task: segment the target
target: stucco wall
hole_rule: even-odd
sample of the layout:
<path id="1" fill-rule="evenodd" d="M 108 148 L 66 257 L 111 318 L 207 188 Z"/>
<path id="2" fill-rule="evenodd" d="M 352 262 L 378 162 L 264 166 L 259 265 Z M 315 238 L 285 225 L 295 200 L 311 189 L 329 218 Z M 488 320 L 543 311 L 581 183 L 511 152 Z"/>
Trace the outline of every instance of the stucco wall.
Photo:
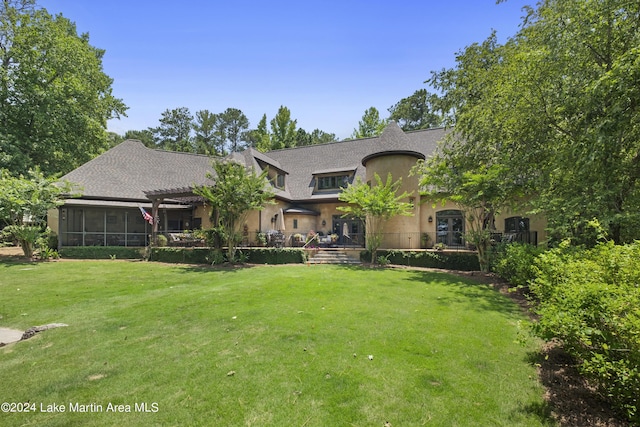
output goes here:
<path id="1" fill-rule="evenodd" d="M 411 195 L 402 201 L 414 203 L 413 216 L 397 216 L 391 219 L 384 224 L 381 248 L 396 248 L 413 249 L 421 247 L 420 239 L 421 227 L 421 213 L 422 207 L 418 202 L 419 176 L 409 176 L 410 171 L 416 164 L 417 160 L 416 156 L 401 154 L 391 154 L 373 158 L 367 161 L 366 168 L 366 181 L 375 186 L 375 173 L 379 175 L 384 184 L 390 172 L 394 182 L 402 177 L 402 183 L 397 194 L 401 194 L 405 191 Z"/>

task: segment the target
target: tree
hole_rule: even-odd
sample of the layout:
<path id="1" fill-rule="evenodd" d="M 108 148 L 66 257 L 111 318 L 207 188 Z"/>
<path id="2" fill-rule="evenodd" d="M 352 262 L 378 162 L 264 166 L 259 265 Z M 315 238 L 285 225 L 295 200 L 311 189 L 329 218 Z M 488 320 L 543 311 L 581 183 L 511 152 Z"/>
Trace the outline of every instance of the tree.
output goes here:
<path id="1" fill-rule="evenodd" d="M 523 194 L 534 191 L 532 183 L 536 181 L 535 169 L 526 169 L 516 159 L 513 152 L 505 148 L 508 124 L 494 117 L 496 99 L 492 96 L 502 88 L 499 83 L 503 75 L 495 71 L 503 59 L 505 48 L 498 45 L 494 34 L 483 43 L 470 45 L 456 57 L 460 69 L 443 71 L 434 74 L 432 81 L 443 92 L 443 96 L 434 102 L 440 111 L 453 111 L 452 115 L 446 117 L 455 127 L 453 132 L 448 133 L 435 155 L 420 163 L 416 169 L 421 176 L 422 195 L 431 200 L 434 204 L 452 201 L 465 213 L 465 219 L 468 226 L 465 239 L 477 249 L 479 263 L 482 270 L 487 272 L 489 265 L 491 233 L 494 229 L 494 219 L 503 210 L 508 207 L 525 209 Z"/>
<path id="2" fill-rule="evenodd" d="M 140 140 L 146 147 L 153 148 L 155 147 L 155 145 L 152 132 L 148 129 L 144 130 L 130 130 L 125 133 L 124 138 L 125 140 L 130 139 Z"/>
<path id="3" fill-rule="evenodd" d="M 305 146 L 312 145 L 312 138 L 311 134 L 307 133 L 303 128 L 298 128 L 296 132 L 296 146 L 300 147 L 301 146 Z"/>
<path id="4" fill-rule="evenodd" d="M 421 174 L 420 187 L 424 189 L 421 194 L 436 205 L 452 201 L 463 211 L 468 228 L 465 234 L 465 240 L 476 248 L 480 267 L 482 271 L 487 272 L 490 266 L 492 232 L 495 232 L 494 220 L 503 209 L 516 205 L 522 198 L 522 187 L 516 183 L 512 183 L 508 178 L 509 172 L 500 164 L 485 165 L 476 163 L 473 158 L 464 155 L 458 156 L 455 151 L 450 152 L 444 145 L 436 155 L 419 163 L 416 168 Z"/>
<path id="5" fill-rule="evenodd" d="M 463 137 L 453 148 L 460 154 L 482 152 L 509 172 L 508 180 L 528 185 L 533 211 L 543 213 L 548 219 L 551 236 L 557 239 L 569 237 L 577 243 L 584 243 L 585 230 L 594 218 L 607 229 L 609 235 L 617 244 L 640 238 L 640 129 L 635 125 L 640 118 L 640 104 L 634 101 L 639 97 L 640 28 L 638 24 L 640 5 L 621 0 L 598 1 L 594 0 L 546 0 L 539 3 L 538 9 L 530 9 L 521 30 L 504 45 L 499 45 L 494 34 L 482 44 L 474 44 L 458 54 L 456 68 L 433 74 L 431 82 L 442 94 L 442 109 L 454 111 L 456 132 Z"/>
<path id="6" fill-rule="evenodd" d="M 193 128 L 195 132 L 195 136 L 194 143 L 197 153 L 212 155 L 224 155 L 224 137 L 221 132 L 220 121 L 220 115 L 213 113 L 205 109 L 196 112 Z"/>
<path id="7" fill-rule="evenodd" d="M 381 245 L 385 222 L 397 215 L 409 216 L 413 215 L 413 207 L 411 203 L 401 202 L 412 194 L 405 191 L 400 195 L 395 195 L 402 184 L 401 178 L 393 182 L 390 172 L 384 184 L 378 173 L 374 174 L 375 184 L 371 186 L 364 182 L 358 177 L 355 183 L 348 185 L 338 196 L 339 200 L 348 203 L 348 205 L 337 207 L 339 211 L 344 212 L 344 217 L 351 217 L 360 219 L 365 222 L 366 243 L 368 249 L 371 253 L 371 263 L 375 262 L 377 250 Z"/>
<path id="8" fill-rule="evenodd" d="M 106 148 L 109 149 L 114 147 L 124 141 L 125 139 L 124 137 L 114 132 L 108 132 L 108 144 Z"/>
<path id="9" fill-rule="evenodd" d="M 311 145 L 328 143 L 337 141 L 337 136 L 333 133 L 328 133 L 323 131 L 319 129 L 314 129 L 311 134 Z"/>
<path id="10" fill-rule="evenodd" d="M 267 126 L 267 117 L 265 113 L 261 119 L 256 129 L 249 130 L 246 137 L 248 144 L 258 150 L 258 151 L 265 152 L 269 151 L 271 148 L 271 140 L 269 132 Z"/>
<path id="11" fill-rule="evenodd" d="M 213 161 L 214 173 L 206 176 L 215 181 L 213 185 L 198 187 L 193 192 L 205 198 L 212 209 L 212 220 L 213 226 L 222 228 L 228 249 L 227 260 L 233 262 L 235 255 L 236 246 L 241 239 L 239 227 L 244 223 L 249 212 L 263 209 L 266 203 L 272 199 L 274 195 L 268 182 L 267 177 L 268 169 L 257 175 L 253 169 L 248 170 L 242 165 L 233 161 Z"/>
<path id="12" fill-rule="evenodd" d="M 290 110 L 284 106 L 281 105 L 275 117 L 271 121 L 271 149 L 278 149 L 295 147 L 296 141 L 296 136 L 297 120 L 292 120 Z"/>
<path id="13" fill-rule="evenodd" d="M 415 92 L 411 96 L 404 98 L 389 109 L 390 115 L 389 119 L 394 121 L 405 131 L 425 129 L 442 126 L 444 118 L 437 112 L 437 108 L 438 99 L 437 95 L 429 93 L 426 89 L 420 89 Z"/>
<path id="14" fill-rule="evenodd" d="M 315 129 L 310 133 L 306 132 L 304 129 L 300 128 L 297 131 L 296 142 L 296 146 L 304 146 L 320 144 L 326 143 L 333 142 L 337 140 L 335 134 L 325 132 L 319 129 Z"/>
<path id="15" fill-rule="evenodd" d="M 371 107 L 366 110 L 359 124 L 358 128 L 353 130 L 352 139 L 374 137 L 382 133 L 387 124 L 387 120 L 380 119 L 379 111 L 375 107 Z"/>
<path id="16" fill-rule="evenodd" d="M 42 236 L 48 210 L 63 204 L 62 195 L 70 193 L 73 187 L 68 183 L 56 183 L 53 178 L 45 178 L 41 171 L 37 170 L 27 172 L 27 175 L 12 176 L 7 170 L 0 170 L 0 222 L 8 226 L 2 231 L 13 238 L 18 240 L 26 257 L 32 257 L 35 243 Z"/>
<path id="17" fill-rule="evenodd" d="M 159 127 L 148 129 L 153 135 L 156 146 L 163 149 L 171 151 L 195 152 L 195 148 L 192 143 L 191 134 L 193 118 L 188 108 L 184 107 L 180 107 L 172 110 L 166 109 L 162 114 Z"/>
<path id="18" fill-rule="evenodd" d="M 107 120 L 124 115 L 126 108 L 123 102 L 112 95 L 112 79 L 103 72 L 102 59 L 105 51 L 89 45 L 89 34 L 78 35 L 74 24 L 61 15 L 51 16 L 45 9 L 33 9 L 33 0 L 3 0 L 0 4 L 0 162 L 15 174 L 26 174 L 28 170 L 38 166 L 45 175 L 65 173 L 86 162 L 107 148 L 109 143 L 106 128 Z"/>
<path id="19" fill-rule="evenodd" d="M 219 116 L 221 131 L 224 136 L 230 152 L 235 152 L 243 150 L 245 145 L 241 143 L 246 141 L 246 132 L 249 127 L 249 121 L 245 114 L 241 110 L 234 108 L 228 108 L 223 112 Z"/>

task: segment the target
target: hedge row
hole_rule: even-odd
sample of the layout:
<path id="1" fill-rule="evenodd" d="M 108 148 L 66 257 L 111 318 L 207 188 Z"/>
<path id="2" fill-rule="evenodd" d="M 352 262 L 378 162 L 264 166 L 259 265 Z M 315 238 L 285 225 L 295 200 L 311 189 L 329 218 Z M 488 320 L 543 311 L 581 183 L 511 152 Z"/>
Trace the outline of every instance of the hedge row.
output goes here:
<path id="1" fill-rule="evenodd" d="M 215 252 L 209 248 L 179 248 L 155 247 L 151 249 L 150 260 L 169 263 L 206 264 L 221 263 L 226 261 L 225 253 Z M 254 264 L 275 264 L 304 263 L 306 260 L 306 255 L 304 251 L 300 249 L 281 248 L 253 248 L 249 249 L 238 249 L 236 256 L 246 262 Z"/>
<path id="2" fill-rule="evenodd" d="M 117 246 L 79 246 L 77 247 L 64 247 L 60 249 L 59 254 L 61 258 L 80 259 L 143 259 L 145 248 L 135 247 L 137 248 Z"/>
<path id="3" fill-rule="evenodd" d="M 209 248 L 185 248 L 155 247 L 150 249 L 149 260 L 154 261 L 170 263 L 203 264 L 221 263 L 226 261 L 225 253 L 215 252 Z M 144 259 L 146 248 L 131 248 L 116 246 L 87 246 L 85 247 L 64 247 L 59 252 L 61 257 L 73 259 Z M 237 255 L 245 262 L 256 264 L 275 264 L 304 263 L 306 259 L 306 254 L 304 250 L 292 248 L 253 248 L 237 250 Z"/>
<path id="4" fill-rule="evenodd" d="M 256 264 L 277 264 L 300 263 L 305 263 L 307 259 L 306 251 L 296 248 L 260 248 L 258 249 L 252 249 L 244 253 L 248 254 L 248 262 Z"/>
<path id="5" fill-rule="evenodd" d="M 469 252 L 450 252 L 428 251 L 392 250 L 377 250 L 377 257 L 384 257 L 392 264 L 431 268 L 456 270 L 467 271 L 475 271 L 480 269 L 477 254 Z M 362 251 L 360 257 L 363 262 L 370 262 L 371 256 L 370 251 Z"/>

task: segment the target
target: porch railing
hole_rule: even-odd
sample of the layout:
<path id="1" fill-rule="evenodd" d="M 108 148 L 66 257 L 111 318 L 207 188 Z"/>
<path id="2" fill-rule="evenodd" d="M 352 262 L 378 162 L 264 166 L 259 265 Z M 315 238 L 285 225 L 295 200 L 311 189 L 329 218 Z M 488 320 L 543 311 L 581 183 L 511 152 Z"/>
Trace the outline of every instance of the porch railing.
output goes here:
<path id="1" fill-rule="evenodd" d="M 421 233 L 415 232 L 383 233 L 381 249 L 432 249 L 461 250 L 476 250 L 464 239 L 464 233 L 447 231 Z M 307 236 L 299 233 L 280 233 L 276 236 L 269 236 L 266 246 L 289 247 L 365 248 L 366 237 L 364 233 L 355 233 L 347 235 L 317 235 L 312 239 L 307 239 Z M 127 246 L 134 247 L 147 246 L 150 241 L 150 235 L 145 233 L 69 232 L 60 235 L 62 246 Z M 492 240 L 493 244 L 504 243 L 526 243 L 534 245 L 538 245 L 538 235 L 537 230 L 513 233 L 492 233 Z M 177 246 L 204 246 L 204 241 L 191 239 L 180 231 L 160 233 L 168 237 L 168 245 Z M 242 242 L 241 246 L 258 246 L 255 242 Z"/>

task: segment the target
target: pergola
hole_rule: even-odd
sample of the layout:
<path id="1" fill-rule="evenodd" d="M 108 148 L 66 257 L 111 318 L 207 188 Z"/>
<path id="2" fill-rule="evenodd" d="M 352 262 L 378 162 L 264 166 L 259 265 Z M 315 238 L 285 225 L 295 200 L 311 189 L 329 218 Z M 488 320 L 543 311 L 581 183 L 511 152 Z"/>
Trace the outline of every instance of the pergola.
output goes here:
<path id="1" fill-rule="evenodd" d="M 193 187 L 179 187 L 181 188 L 162 189 L 147 191 L 144 192 L 147 197 L 152 203 L 152 216 L 154 220 L 152 230 L 152 242 L 155 242 L 159 229 L 158 212 L 161 204 L 166 201 L 171 201 L 186 204 L 203 203 L 204 205 L 205 200 L 204 198 L 195 194 Z"/>

